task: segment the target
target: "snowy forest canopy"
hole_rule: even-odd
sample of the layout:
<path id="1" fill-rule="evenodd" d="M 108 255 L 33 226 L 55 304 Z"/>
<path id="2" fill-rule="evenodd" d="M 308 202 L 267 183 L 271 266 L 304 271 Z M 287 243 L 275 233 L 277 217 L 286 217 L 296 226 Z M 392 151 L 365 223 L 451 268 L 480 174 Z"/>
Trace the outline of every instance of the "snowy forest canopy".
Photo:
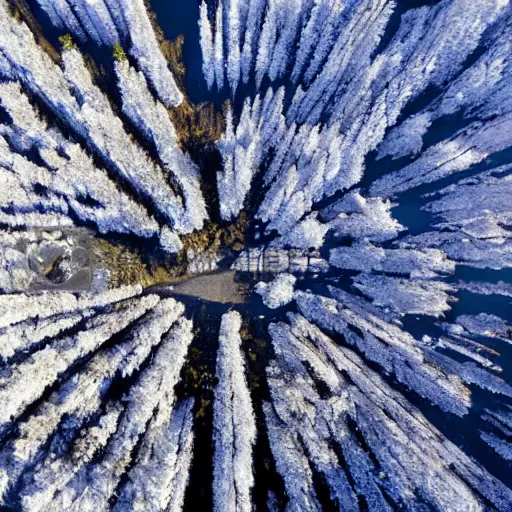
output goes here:
<path id="1" fill-rule="evenodd" d="M 199 0 L 187 6 L 168 0 L 177 13 L 189 9 L 193 19 L 161 15 L 161 0 L 0 0 L 0 509 L 17 511 L 173 511 L 188 510 L 241 511 L 512 511 L 512 7 L 509 0 Z M 229 273 L 244 289 L 244 301 L 193 298 L 178 285 L 193 275 Z M 83 292 L 66 283 L 79 251 L 69 230 L 85 230 L 92 238 L 90 288 Z M 205 102 L 193 103 L 190 76 L 194 76 Z M 34 294 L 42 272 L 52 287 Z M 182 37 L 170 42 L 165 28 L 170 24 Z"/>

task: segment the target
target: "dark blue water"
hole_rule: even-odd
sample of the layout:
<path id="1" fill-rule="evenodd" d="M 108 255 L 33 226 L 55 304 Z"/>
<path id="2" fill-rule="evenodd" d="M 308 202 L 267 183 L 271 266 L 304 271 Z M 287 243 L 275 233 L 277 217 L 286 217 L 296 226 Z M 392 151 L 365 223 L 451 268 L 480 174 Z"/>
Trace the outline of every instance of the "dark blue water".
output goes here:
<path id="1" fill-rule="evenodd" d="M 199 28 L 198 24 L 199 14 L 199 0 L 178 1 L 160 0 L 151 0 L 150 5 L 167 40 L 174 40 L 180 35 L 184 35 L 183 59 L 187 70 L 185 84 L 187 93 L 192 102 L 197 103 L 208 101 L 219 101 L 218 94 L 208 91 L 202 72 L 202 62 L 199 38 Z"/>

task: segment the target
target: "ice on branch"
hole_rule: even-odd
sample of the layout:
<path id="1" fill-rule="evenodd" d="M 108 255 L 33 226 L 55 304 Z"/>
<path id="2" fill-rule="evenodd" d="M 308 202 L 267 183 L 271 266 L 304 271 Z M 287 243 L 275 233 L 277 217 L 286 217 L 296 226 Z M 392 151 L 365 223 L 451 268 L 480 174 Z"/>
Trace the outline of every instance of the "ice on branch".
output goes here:
<path id="1" fill-rule="evenodd" d="M 33 35 L 25 23 L 18 21 L 10 15 L 6 3 L 2 0 L 0 4 L 0 18 L 2 29 L 0 33 L 1 62 L 2 78 L 9 81 L 18 81 L 46 106 L 65 124 L 69 126 L 81 136 L 85 134 L 78 106 L 69 89 L 62 71 L 49 57 L 36 42 Z"/>
<path id="2" fill-rule="evenodd" d="M 499 356 L 499 352 L 492 348 L 478 341 L 472 336 L 458 323 L 441 322 L 437 324 L 443 329 L 447 336 L 442 336 L 438 339 L 433 339 L 429 336 L 423 336 L 422 342 L 436 349 L 445 349 L 452 350 L 462 355 L 466 358 L 472 359 L 479 364 L 483 366 L 494 370 L 501 371 L 501 368 L 491 360 Z"/>
<path id="3" fill-rule="evenodd" d="M 0 134 L 0 176 L 4 185 L 0 194 L 1 222 L 12 228 L 35 225 L 46 227 L 66 227 L 75 225 L 69 214 L 69 206 L 65 200 L 50 191 L 46 196 L 40 196 L 33 190 L 36 185 L 45 186 L 49 185 L 50 176 L 40 172 L 39 167 L 24 157 L 15 153 L 11 153 L 8 142 Z"/>
<path id="4" fill-rule="evenodd" d="M 328 226 L 318 220 L 316 214 L 312 214 L 298 223 L 287 234 L 286 232 L 273 243 L 273 246 L 278 247 L 289 247 L 297 249 L 318 249 L 323 246 L 325 236 L 328 230 Z"/>
<path id="5" fill-rule="evenodd" d="M 87 36 L 80 22 L 72 9 L 72 4 L 65 1 L 56 2 L 52 0 L 37 0 L 37 2 L 41 8 L 45 11 L 53 25 L 60 29 L 67 29 L 72 31 L 76 38 L 83 42 L 86 40 Z M 94 36 L 99 40 L 99 36 L 93 26 L 91 28 L 94 32 Z"/>
<path id="6" fill-rule="evenodd" d="M 225 30 L 224 34 L 225 38 L 225 47 L 227 48 L 226 61 L 226 73 L 229 85 L 234 95 L 238 86 L 240 75 L 240 53 L 241 33 L 240 18 L 243 13 L 242 10 L 247 8 L 246 2 L 238 0 L 230 0 L 225 3 Z"/>
<path id="7" fill-rule="evenodd" d="M 225 65 L 224 58 L 224 43 L 223 38 L 224 34 L 223 23 L 223 18 L 224 14 L 223 7 L 223 3 L 219 1 L 215 15 L 215 24 L 214 47 L 213 56 L 215 72 L 215 81 L 219 90 L 223 88 L 224 84 Z"/>
<path id="8" fill-rule="evenodd" d="M 74 426 L 72 422 L 64 420 L 61 424 L 64 433 L 58 433 L 54 436 L 46 453 L 40 457 L 36 466 L 32 469 L 31 463 L 25 460 L 26 468 L 31 468 L 30 477 L 25 480 L 29 482 L 23 489 L 20 496 L 24 511 L 45 511 L 50 510 L 53 504 L 53 496 L 61 488 L 86 464 L 105 448 L 111 436 L 115 433 L 124 407 L 120 403 L 114 404 L 110 403 L 105 406 L 105 413 L 99 417 L 97 424 L 90 426 L 84 426 L 78 433 L 77 437 L 70 444 L 71 454 L 67 457 L 61 457 L 59 451 L 59 445 L 66 442 L 65 436 L 70 434 Z M 14 475 L 10 473 L 11 477 L 14 481 Z"/>
<path id="9" fill-rule="evenodd" d="M 423 137 L 427 132 L 432 123 L 432 119 L 430 113 L 425 113 L 413 116 L 407 119 L 400 125 L 392 129 L 388 136 L 387 136 L 379 147 L 378 159 L 382 159 L 386 156 L 391 156 L 395 159 L 404 157 L 410 155 L 415 156 L 421 151 L 423 144 Z"/>
<path id="10" fill-rule="evenodd" d="M 405 106 L 430 86 L 437 86 L 449 81 L 462 67 L 466 59 L 477 46 L 483 33 L 505 10 L 508 2 L 491 4 L 461 0 L 454 2 L 444 1 L 432 6 L 425 6 L 407 11 L 401 18 L 400 26 L 383 53 L 368 66 L 362 66 L 364 72 L 343 91 L 342 99 L 337 102 L 333 121 L 340 119 L 349 130 L 346 140 L 351 142 L 342 151 L 342 159 L 346 157 L 348 166 L 364 167 L 364 157 L 382 141 L 387 128 L 394 125 Z M 481 151 L 476 150 L 465 152 L 463 146 L 467 139 L 468 132 L 461 132 L 460 138 L 440 147 L 453 158 L 459 155 L 458 164 L 462 166 L 486 152 L 482 148 L 488 144 L 490 132 L 498 129 L 502 121 L 498 120 L 487 130 L 483 130 L 482 137 L 475 135 L 472 140 L 479 138 Z M 371 188 L 372 195 L 390 195 L 397 193 L 398 179 L 392 179 L 398 173 L 393 173 L 376 181 Z M 455 163 L 440 168 L 435 177 L 431 175 L 427 180 L 432 181 L 442 172 L 454 172 Z M 503 131 L 500 140 L 496 140 L 495 149 L 504 141 Z M 414 165 L 416 174 L 419 170 L 415 163 L 410 166 L 412 178 Z M 420 174 L 414 180 L 425 182 Z M 396 178 L 404 174 L 400 171 Z"/>
<path id="11" fill-rule="evenodd" d="M 492 448 L 503 458 L 508 461 L 512 461 L 512 446 L 510 442 L 505 439 L 501 439 L 500 437 L 495 434 L 487 432 L 481 432 L 480 437 Z"/>
<path id="12" fill-rule="evenodd" d="M 367 100 L 366 91 L 356 99 L 356 104 L 345 105 L 355 99 L 353 94 L 345 94 L 358 84 L 362 88 L 361 82 L 368 80 L 365 76 L 371 62 L 370 58 L 381 39 L 383 31 L 395 7 L 394 3 L 383 0 L 375 2 L 367 0 L 345 6 L 339 6 L 333 10 L 333 18 L 329 19 L 322 34 L 320 43 L 308 65 L 303 80 L 309 87 L 299 86 L 294 96 L 290 112 L 291 120 L 302 123 L 315 124 L 319 122 L 323 112 L 331 106 L 335 97 L 337 101 L 332 118 L 332 122 L 341 118 L 344 109 L 351 110 L 358 107 L 357 102 Z M 349 133 L 352 139 L 361 127 L 357 121 Z M 345 7 L 346 11 L 342 14 L 337 14 Z M 358 164 L 362 155 L 358 155 Z"/>
<path id="13" fill-rule="evenodd" d="M 240 332 L 242 320 L 239 313 L 232 311 L 223 315 L 220 327 L 216 374 L 218 381 L 215 391 L 213 414 L 214 467 L 213 476 L 213 506 L 215 511 L 229 510 L 252 511 L 251 489 L 254 482 L 252 463 L 252 454 L 256 436 L 256 425 L 251 398 L 245 375 L 245 364 L 241 346 Z"/>
<path id="14" fill-rule="evenodd" d="M 163 250 L 171 254 L 175 254 L 180 252 L 183 247 L 183 244 L 178 234 L 170 229 L 168 226 L 164 226 L 160 233 L 160 244 Z"/>
<path id="15" fill-rule="evenodd" d="M 499 269 L 512 266 L 511 238 L 510 231 L 506 228 L 511 222 L 511 213 L 507 198 L 511 185 L 510 165 L 504 165 L 459 181 L 429 196 L 437 198 L 425 205 L 424 209 L 434 214 L 437 221 L 435 225 L 442 232 L 432 232 L 405 238 L 401 243 L 405 247 L 437 247 L 444 251 L 452 260 L 476 267 Z"/>
<path id="16" fill-rule="evenodd" d="M 344 20 L 342 14 L 348 6 L 339 1 L 320 0 L 314 2 L 310 13 L 310 17 L 304 25 L 301 31 L 300 38 L 291 77 L 292 82 L 297 82 L 306 68 L 307 72 L 304 79 L 307 83 L 316 75 L 325 58 L 329 53 L 335 40 L 336 35 L 338 35 Z"/>

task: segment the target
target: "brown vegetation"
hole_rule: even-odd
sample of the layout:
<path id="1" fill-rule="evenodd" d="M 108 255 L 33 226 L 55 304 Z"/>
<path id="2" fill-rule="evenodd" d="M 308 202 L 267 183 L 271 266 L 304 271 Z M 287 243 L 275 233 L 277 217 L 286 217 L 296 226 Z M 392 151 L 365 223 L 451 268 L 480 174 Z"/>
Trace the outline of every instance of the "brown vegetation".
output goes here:
<path id="1" fill-rule="evenodd" d="M 109 288 L 115 288 L 124 285 L 140 284 L 144 287 L 169 282 L 171 277 L 167 270 L 161 266 L 154 264 L 145 264 L 142 259 L 140 254 L 135 251 L 131 250 L 120 244 L 113 243 L 103 239 L 95 238 L 93 245 L 93 249 L 96 262 L 96 267 L 107 269 L 110 273 Z"/>
<path id="2" fill-rule="evenodd" d="M 178 278 L 184 276 L 187 272 L 188 263 L 187 252 L 190 250 L 197 254 L 211 254 L 212 256 L 224 250 L 238 252 L 244 249 L 245 245 L 245 234 L 248 222 L 246 214 L 243 211 L 235 222 L 227 226 L 222 226 L 208 221 L 203 229 L 181 237 L 183 248 L 176 257 L 173 262 L 168 265 L 167 272 L 170 277 L 169 282 L 176 282 Z"/>
<path id="3" fill-rule="evenodd" d="M 180 107 L 169 109 L 169 114 L 177 132 L 180 142 L 183 147 L 202 145 L 218 140 L 224 131 L 224 116 L 217 110 L 213 104 L 206 104 L 194 105 L 187 96 L 184 83 L 186 68 L 183 63 L 183 54 L 184 36 L 180 35 L 173 41 L 166 40 L 164 33 L 157 21 L 156 15 L 152 12 L 150 2 L 146 0 L 146 8 L 162 52 L 166 59 L 180 89 L 184 96 L 184 100 Z"/>
<path id="4" fill-rule="evenodd" d="M 224 227 L 210 222 L 201 230 L 182 237 L 183 248 L 175 258 L 168 258 L 157 260 L 147 255 L 143 256 L 137 249 L 129 248 L 124 245 L 99 238 L 94 239 L 93 248 L 97 267 L 107 269 L 110 273 L 109 287 L 113 288 L 124 285 L 137 284 L 147 287 L 159 284 L 179 283 L 186 278 L 188 262 L 187 257 L 187 251 L 191 250 L 196 254 L 208 253 L 213 255 L 224 250 L 238 252 L 244 249 L 245 233 L 247 225 L 247 217 L 243 211 L 236 222 Z"/>
<path id="5" fill-rule="evenodd" d="M 210 103 L 205 103 L 198 105 L 193 105 L 186 94 L 184 83 L 186 69 L 183 63 L 183 57 L 182 53 L 184 41 L 184 36 L 180 34 L 175 41 L 169 41 L 159 37 L 160 45 L 163 53 L 166 58 L 173 73 L 180 89 L 184 94 L 184 101 L 179 107 L 169 109 L 169 115 L 175 127 L 181 144 L 186 147 L 191 145 L 195 146 L 204 145 L 219 139 L 224 131 L 224 117 L 221 112 L 217 111 L 214 105 Z"/>
<path id="6" fill-rule="evenodd" d="M 202 253 L 206 252 L 215 253 L 224 248 L 231 249 L 236 252 L 240 251 L 244 248 L 245 236 L 248 221 L 245 212 L 242 212 L 234 223 L 224 227 L 209 222 L 203 229 L 186 236 L 182 239 L 185 253 L 190 248 L 196 253 Z"/>
<path id="7" fill-rule="evenodd" d="M 247 370 L 247 380 L 249 389 L 253 392 L 259 389 L 262 384 L 261 377 L 264 372 L 264 369 L 267 363 L 266 357 L 267 347 L 267 342 L 263 339 L 258 337 L 251 331 L 251 327 L 246 319 L 244 319 L 240 333 L 242 343 L 247 359 L 246 358 Z"/>

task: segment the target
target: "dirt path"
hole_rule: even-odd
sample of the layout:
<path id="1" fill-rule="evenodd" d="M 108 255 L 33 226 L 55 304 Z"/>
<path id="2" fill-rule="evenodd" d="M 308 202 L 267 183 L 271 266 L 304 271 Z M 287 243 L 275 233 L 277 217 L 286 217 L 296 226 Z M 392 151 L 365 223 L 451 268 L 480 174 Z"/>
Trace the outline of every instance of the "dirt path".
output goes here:
<path id="1" fill-rule="evenodd" d="M 210 301 L 222 303 L 226 303 L 241 304 L 246 302 L 245 287 L 243 284 L 235 282 L 235 271 L 227 271 L 218 273 L 201 275 L 193 277 L 174 286 L 173 292 L 179 294 L 198 297 Z"/>

